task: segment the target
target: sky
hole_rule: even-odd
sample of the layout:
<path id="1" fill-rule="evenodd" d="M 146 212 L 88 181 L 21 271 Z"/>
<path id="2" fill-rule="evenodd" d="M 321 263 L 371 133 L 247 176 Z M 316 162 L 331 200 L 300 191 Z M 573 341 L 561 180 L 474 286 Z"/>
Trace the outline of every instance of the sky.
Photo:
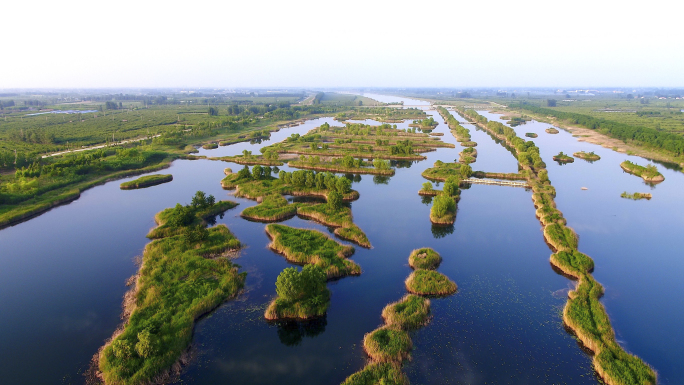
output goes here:
<path id="1" fill-rule="evenodd" d="M 684 45 L 680 1 L 627 2 L 594 0 L 590 1 L 392 1 L 270 1 L 217 1 L 195 0 L 190 2 L 156 1 L 50 1 L 36 0 L 28 3 L 13 1 L 3 5 L 0 27 L 0 89 L 18 88 L 179 87 L 521 87 L 684 87 Z"/>

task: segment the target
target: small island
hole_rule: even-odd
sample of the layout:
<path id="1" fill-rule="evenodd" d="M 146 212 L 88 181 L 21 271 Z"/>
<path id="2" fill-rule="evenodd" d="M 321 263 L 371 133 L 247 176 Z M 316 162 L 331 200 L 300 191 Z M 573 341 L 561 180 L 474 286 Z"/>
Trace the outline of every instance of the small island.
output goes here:
<path id="1" fill-rule="evenodd" d="M 442 225 L 451 225 L 455 223 L 456 213 L 456 204 L 454 198 L 446 194 L 439 194 L 434 199 L 430 214 L 430 219 L 433 224 Z"/>
<path id="2" fill-rule="evenodd" d="M 412 343 L 408 333 L 400 329 L 390 326 L 385 326 L 366 334 L 363 341 L 364 349 L 369 356 L 375 361 L 400 363 L 409 358 L 412 347 Z"/>
<path id="3" fill-rule="evenodd" d="M 438 296 L 449 295 L 455 293 L 457 289 L 457 285 L 446 276 L 436 271 L 420 269 L 415 271 L 406 279 L 405 284 L 408 291 L 412 294 Z"/>
<path id="4" fill-rule="evenodd" d="M 559 132 L 559 130 L 555 128 L 549 128 L 545 130 L 546 133 L 553 134 L 558 134 Z"/>
<path id="5" fill-rule="evenodd" d="M 553 156 L 553 160 L 558 162 L 559 163 L 572 163 L 574 162 L 574 158 L 569 156 L 561 151 L 558 155 Z"/>
<path id="6" fill-rule="evenodd" d="M 404 330 L 416 329 L 423 326 L 428 322 L 430 310 L 430 300 L 417 295 L 408 294 L 400 300 L 396 302 L 388 304 L 382 311 L 382 316 L 387 325 L 395 326 Z"/>
<path id="7" fill-rule="evenodd" d="M 626 160 L 627 161 L 622 162 L 620 166 L 625 172 L 641 177 L 644 181 L 652 183 L 659 183 L 665 180 L 664 176 L 658 171 L 656 166 L 650 164 L 645 167 L 636 164 Z"/>
<path id="8" fill-rule="evenodd" d="M 331 293 L 326 286 L 326 276 L 322 269 L 315 265 L 307 265 L 300 271 L 293 267 L 287 268 L 280 273 L 276 281 L 276 288 L 277 298 L 273 299 L 266 310 L 264 315 L 267 320 L 295 319 L 302 320 L 323 316 L 329 307 Z"/>
<path id="9" fill-rule="evenodd" d="M 284 256 L 290 262 L 302 265 L 311 264 L 315 265 L 321 269 L 328 279 L 338 278 L 350 275 L 361 275 L 361 269 L 357 264 L 347 259 L 354 251 L 353 247 L 340 244 L 321 232 L 316 230 L 294 228 L 278 224 L 270 224 L 266 226 L 266 231 L 272 241 L 269 247 Z"/>
<path id="10" fill-rule="evenodd" d="M 437 268 L 441 262 L 441 256 L 437 252 L 430 248 L 420 248 L 412 251 L 409 257 L 409 264 L 412 268 L 417 269 L 426 269 L 433 270 Z"/>
<path id="11" fill-rule="evenodd" d="M 538 134 L 534 133 L 528 133 L 530 132 L 524 134 L 526 135 L 524 136 L 532 138 L 537 138 L 538 136 Z"/>
<path id="12" fill-rule="evenodd" d="M 365 367 L 360 371 L 349 376 L 341 385 L 370 385 L 374 384 L 399 385 L 409 385 L 409 381 L 405 374 L 401 371 L 401 367 L 397 364 L 390 362 L 372 362 Z"/>
<path id="13" fill-rule="evenodd" d="M 592 152 L 588 152 L 580 151 L 581 152 L 577 152 L 573 153 L 573 156 L 587 161 L 592 162 L 597 161 L 601 159 L 599 155 L 595 154 L 592 150 Z"/>
<path id="14" fill-rule="evenodd" d="M 202 146 L 203 149 L 215 149 L 219 147 L 219 144 L 217 143 L 207 143 Z"/>
<path id="15" fill-rule="evenodd" d="M 169 182 L 173 180 L 173 176 L 170 174 L 155 174 L 141 177 L 132 181 L 124 182 L 120 184 L 120 189 L 126 190 L 133 189 L 137 189 L 149 187 L 156 185 L 165 183 Z"/>
<path id="16" fill-rule="evenodd" d="M 645 199 L 649 200 L 652 198 L 652 194 L 648 193 L 641 193 L 637 192 L 630 194 L 625 191 L 621 195 L 622 198 L 637 200 Z"/>

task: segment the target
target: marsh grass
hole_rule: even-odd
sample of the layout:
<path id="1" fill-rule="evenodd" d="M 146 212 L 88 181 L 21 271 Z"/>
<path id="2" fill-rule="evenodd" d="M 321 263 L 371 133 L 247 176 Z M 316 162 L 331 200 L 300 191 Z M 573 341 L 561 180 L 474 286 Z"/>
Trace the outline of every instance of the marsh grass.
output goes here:
<path id="1" fill-rule="evenodd" d="M 408 294 L 400 300 L 396 302 L 388 304 L 382 311 L 382 316 L 387 325 L 394 326 L 404 330 L 415 329 L 423 326 L 428 322 L 430 310 L 430 300 L 423 297 L 411 294 Z"/>
<path id="2" fill-rule="evenodd" d="M 449 295 L 455 293 L 457 289 L 457 285 L 446 276 L 436 271 L 420 269 L 412 272 L 406 280 L 405 283 L 407 290 L 411 293 L 421 295 L 429 295 L 436 296 Z"/>
<path id="3" fill-rule="evenodd" d="M 645 167 L 631 162 L 626 160 L 620 164 L 621 168 L 625 171 L 629 173 L 640 177 L 648 182 L 660 182 L 664 181 L 664 177 L 658 170 L 656 166 L 650 164 Z"/>
<path id="4" fill-rule="evenodd" d="M 405 374 L 401 370 L 399 365 L 389 362 L 374 362 L 367 365 L 360 371 L 349 376 L 341 385 L 409 385 L 409 381 Z"/>
<path id="5" fill-rule="evenodd" d="M 419 249 L 416 249 L 412 251 L 409 257 L 409 264 L 412 268 L 417 269 L 424 269 L 433 270 L 437 268 L 441 262 L 441 256 L 437 252 L 430 248 L 423 248 Z"/>
<path id="6" fill-rule="evenodd" d="M 582 159 L 593 162 L 601 159 L 601 157 L 593 152 L 589 152 L 579 151 L 581 152 L 577 152 L 573 153 L 573 156 Z"/>
<path id="7" fill-rule="evenodd" d="M 321 268 L 329 279 L 343 277 L 349 275 L 360 275 L 361 269 L 356 263 L 345 259 L 353 254 L 354 248 L 350 246 L 342 245 L 317 230 L 300 229 L 278 224 L 270 224 L 266 226 L 266 231 L 272 239 L 270 247 L 285 256 L 288 261 L 302 265 L 313 264 Z"/>
<path id="8" fill-rule="evenodd" d="M 578 242 L 578 238 L 575 232 L 570 228 L 559 223 L 552 223 L 544 227 L 544 235 L 547 242 L 559 251 L 571 251 L 577 248 Z"/>
<path id="9" fill-rule="evenodd" d="M 389 326 L 384 326 L 366 334 L 363 341 L 365 351 L 374 361 L 385 362 L 394 362 L 400 364 L 401 362 L 410 358 L 410 352 L 412 348 L 412 342 L 407 332 L 397 328 Z"/>
<path id="10" fill-rule="evenodd" d="M 169 220 L 173 214 L 175 208 L 168 208 L 156 214 L 154 218 L 156 223 L 158 226 L 150 230 L 147 237 L 151 239 L 154 239 L 178 235 L 183 231 L 183 226 L 179 226 L 169 223 Z M 206 225 L 206 219 L 222 213 L 238 205 L 238 203 L 231 201 L 220 201 L 209 207 L 192 209 L 192 222 L 186 225 L 189 226 Z"/>
<path id="11" fill-rule="evenodd" d="M 131 181 L 121 183 L 120 186 L 121 189 L 136 189 L 148 187 L 160 184 L 169 182 L 173 180 L 173 176 L 170 174 L 155 174 L 141 177 Z"/>

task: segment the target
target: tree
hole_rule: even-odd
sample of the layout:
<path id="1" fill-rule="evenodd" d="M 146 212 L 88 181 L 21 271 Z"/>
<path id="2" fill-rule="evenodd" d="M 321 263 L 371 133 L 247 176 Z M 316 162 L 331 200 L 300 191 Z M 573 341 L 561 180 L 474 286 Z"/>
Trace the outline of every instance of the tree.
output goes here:
<path id="1" fill-rule="evenodd" d="M 310 264 L 304 267 L 300 273 L 295 267 L 287 268 L 282 271 L 277 278 L 276 283 L 276 292 L 279 297 L 287 301 L 294 301 L 305 300 L 319 295 L 321 292 L 326 290 L 326 277 L 321 268 Z"/>
<path id="2" fill-rule="evenodd" d="M 336 191 L 332 191 L 328 193 L 327 198 L 327 206 L 330 210 L 335 211 L 339 210 L 341 208 L 342 204 L 342 195 Z"/>
<path id="3" fill-rule="evenodd" d="M 422 188 L 422 190 L 427 191 L 432 191 L 433 189 L 433 184 L 431 182 L 427 181 L 428 182 L 423 183 Z"/>
<path id="4" fill-rule="evenodd" d="M 202 191 L 197 191 L 195 195 L 192 199 L 191 205 L 195 208 L 204 208 L 207 204 L 207 199 L 206 194 Z"/>
<path id="5" fill-rule="evenodd" d="M 212 116 L 217 116 L 219 111 L 218 112 L 218 108 L 213 107 L 209 107 L 208 112 L 209 115 Z"/>
<path id="6" fill-rule="evenodd" d="M 244 168 L 239 171 L 238 174 L 238 179 L 251 179 L 251 175 L 248 166 L 244 166 Z"/>
<path id="7" fill-rule="evenodd" d="M 443 190 L 444 194 L 448 196 L 454 196 L 458 194 L 458 185 L 452 182 L 452 181 L 448 181 L 444 183 Z"/>
<path id="8" fill-rule="evenodd" d="M 184 242 L 188 245 L 192 245 L 196 243 L 201 242 L 208 239 L 209 234 L 207 229 L 202 225 L 197 225 L 184 228 L 183 234 L 183 238 Z"/>
<path id="9" fill-rule="evenodd" d="M 460 171 L 462 178 L 466 179 L 471 177 L 473 172 L 472 168 L 470 165 L 466 164 L 462 164 L 460 167 Z"/>
<path id="10" fill-rule="evenodd" d="M 263 166 L 257 165 L 252 168 L 252 175 L 255 180 L 257 180 L 261 179 L 264 175 L 264 171 L 262 167 Z"/>
<path id="11" fill-rule="evenodd" d="M 351 192 L 351 181 L 345 177 L 342 177 L 337 180 L 336 185 L 336 191 L 343 195 L 348 193 Z"/>
<path id="12" fill-rule="evenodd" d="M 389 170 L 390 168 L 390 162 L 385 160 L 379 159 L 374 159 L 373 162 L 374 167 L 379 170 Z"/>
<path id="13" fill-rule="evenodd" d="M 455 203 L 454 199 L 446 195 L 437 195 L 433 201 L 433 205 L 431 211 L 434 216 L 439 217 L 443 217 L 449 213 L 455 211 Z"/>
<path id="14" fill-rule="evenodd" d="M 181 204 L 177 204 L 169 216 L 167 222 L 168 226 L 173 227 L 181 227 L 189 225 L 193 221 L 194 217 L 194 213 L 191 207 L 183 206 Z"/>
<path id="15" fill-rule="evenodd" d="M 550 107 L 556 107 L 557 103 L 556 105 L 556 100 L 554 99 L 548 99 L 547 102 L 547 106 Z"/>
<path id="16" fill-rule="evenodd" d="M 342 158 L 342 165 L 346 168 L 350 168 L 354 167 L 354 158 L 349 155 L 347 155 Z"/>

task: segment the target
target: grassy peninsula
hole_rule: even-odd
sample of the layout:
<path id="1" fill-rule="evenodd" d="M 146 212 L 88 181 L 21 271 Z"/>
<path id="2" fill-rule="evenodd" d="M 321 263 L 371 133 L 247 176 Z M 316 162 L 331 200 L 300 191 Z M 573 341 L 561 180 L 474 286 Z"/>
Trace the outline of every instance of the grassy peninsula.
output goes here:
<path id="1" fill-rule="evenodd" d="M 640 177 L 645 181 L 651 183 L 659 183 L 665 180 L 664 176 L 660 173 L 655 165 L 650 164 L 645 167 L 631 162 L 626 160 L 620 164 L 621 168 L 626 172 Z"/>
<path id="2" fill-rule="evenodd" d="M 265 318 L 269 320 L 286 319 L 307 319 L 324 315 L 329 306 L 330 298 L 330 292 L 326 287 L 326 276 L 323 270 L 316 265 L 308 264 L 300 271 L 293 267 L 287 268 L 280 273 L 276 282 L 276 290 L 277 296 L 269 305 L 265 312 Z"/>
<path id="3" fill-rule="evenodd" d="M 145 247 L 140 270 L 136 278 L 134 287 L 125 297 L 124 306 L 127 320 L 98 354 L 98 368 L 105 383 L 128 384 L 148 383 L 165 374 L 187 348 L 190 343 L 194 322 L 197 318 L 213 309 L 227 299 L 235 296 L 244 285 L 245 273 L 238 273 L 239 266 L 232 263 L 226 254 L 239 249 L 241 245 L 224 224 L 208 229 L 200 223 L 202 212 L 213 207 L 207 200 L 183 207 L 183 209 L 168 215 L 165 224 L 170 235 L 155 239 Z"/>
<path id="4" fill-rule="evenodd" d="M 121 183 L 120 188 L 123 189 L 136 189 L 148 187 L 160 184 L 169 182 L 173 180 L 173 176 L 170 174 L 156 174 L 138 178 L 132 181 Z"/>
<path id="5" fill-rule="evenodd" d="M 317 230 L 300 229 L 278 224 L 270 224 L 266 226 L 266 231 L 272 241 L 269 247 L 281 254 L 290 262 L 302 265 L 313 264 L 320 268 L 328 279 L 338 278 L 350 275 L 360 275 L 361 269 L 358 265 L 347 259 L 354 251 L 354 247 L 342 245 Z"/>

